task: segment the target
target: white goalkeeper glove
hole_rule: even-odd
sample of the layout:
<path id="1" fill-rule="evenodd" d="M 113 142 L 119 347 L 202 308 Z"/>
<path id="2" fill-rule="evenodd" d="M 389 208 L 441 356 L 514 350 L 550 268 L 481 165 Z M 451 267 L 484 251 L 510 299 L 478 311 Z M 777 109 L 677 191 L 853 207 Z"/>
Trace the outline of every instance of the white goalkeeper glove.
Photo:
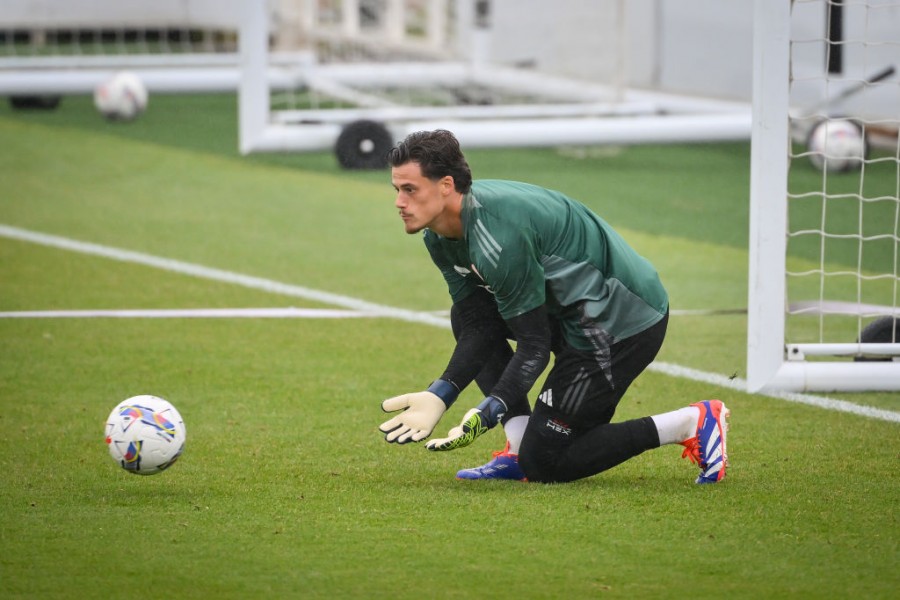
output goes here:
<path id="1" fill-rule="evenodd" d="M 471 409 L 465 413 L 460 424 L 449 431 L 448 437 L 444 438 L 431 440 L 426 444 L 426 449 L 434 451 L 444 451 L 458 449 L 469 445 L 478 437 L 498 424 L 507 411 L 506 405 L 501 399 L 489 395 L 478 407 Z"/>
<path id="2" fill-rule="evenodd" d="M 455 400 L 459 392 L 451 383 L 437 379 L 426 391 L 401 395 L 382 401 L 382 410 L 386 412 L 403 411 L 402 413 L 381 424 L 379 428 L 385 435 L 385 441 L 401 444 L 421 441 L 429 436 L 450 404 Z"/>

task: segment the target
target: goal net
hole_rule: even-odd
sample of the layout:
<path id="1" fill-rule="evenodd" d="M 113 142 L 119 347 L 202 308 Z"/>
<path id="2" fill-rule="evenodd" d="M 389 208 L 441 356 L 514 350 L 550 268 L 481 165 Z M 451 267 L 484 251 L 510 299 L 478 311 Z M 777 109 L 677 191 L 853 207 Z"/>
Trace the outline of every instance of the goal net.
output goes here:
<path id="1" fill-rule="evenodd" d="M 748 385 L 751 390 L 772 389 L 799 391 L 900 390 L 900 146 L 897 135 L 900 119 L 900 2 L 892 0 L 756 0 L 754 12 L 754 90 L 751 179 L 750 265 L 748 332 Z"/>

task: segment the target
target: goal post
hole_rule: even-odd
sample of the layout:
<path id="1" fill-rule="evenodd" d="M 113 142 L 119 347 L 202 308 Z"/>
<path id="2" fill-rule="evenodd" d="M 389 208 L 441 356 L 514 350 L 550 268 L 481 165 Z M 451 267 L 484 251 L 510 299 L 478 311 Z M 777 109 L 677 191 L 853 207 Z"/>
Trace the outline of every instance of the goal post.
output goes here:
<path id="1" fill-rule="evenodd" d="M 752 108 L 747 357 L 748 391 L 900 391 L 900 345 L 895 326 L 885 340 L 865 340 L 865 324 L 872 319 L 900 319 L 898 260 L 900 208 L 900 143 L 896 142 L 899 122 L 900 87 L 893 69 L 883 69 L 883 62 L 900 57 L 900 27 L 882 26 L 878 22 L 900 16 L 900 4 L 895 0 L 855 0 L 843 9 L 852 17 L 850 35 L 842 40 L 827 37 L 847 28 L 834 27 L 832 6 L 841 0 L 754 0 L 753 104 Z M 857 123 L 866 142 L 888 132 L 882 148 L 862 157 L 849 173 L 828 168 L 837 146 L 826 146 L 819 157 L 804 137 L 815 123 L 830 119 Z M 852 94 L 887 97 L 886 111 L 863 101 L 849 107 L 844 101 Z M 822 30 L 817 41 L 808 36 L 810 20 Z M 807 158 L 826 163 L 821 172 L 815 171 Z M 830 49 L 839 48 L 843 61 L 834 61 Z M 852 63 L 845 69 L 835 69 L 835 62 Z"/>
<path id="2" fill-rule="evenodd" d="M 754 0 L 753 91 L 751 141 L 750 223 L 747 380 L 750 391 L 757 391 L 770 384 L 784 365 L 784 306 L 785 290 L 787 210 L 786 205 L 789 141 L 788 125 L 790 34 L 790 4 L 775 0 Z"/>

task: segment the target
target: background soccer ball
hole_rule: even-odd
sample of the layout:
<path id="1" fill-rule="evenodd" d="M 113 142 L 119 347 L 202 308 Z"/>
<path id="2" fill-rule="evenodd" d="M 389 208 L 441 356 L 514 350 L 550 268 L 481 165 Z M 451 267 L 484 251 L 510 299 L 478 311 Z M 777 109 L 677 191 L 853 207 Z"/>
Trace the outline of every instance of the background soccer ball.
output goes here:
<path id="1" fill-rule="evenodd" d="M 125 400 L 115 407 L 107 419 L 105 439 L 111 456 L 126 471 L 137 474 L 150 475 L 163 471 L 176 462 L 183 450 L 186 438 L 186 430 L 181 416 L 172 404 L 161 398 L 150 395 L 140 395 Z"/>
<path id="2" fill-rule="evenodd" d="M 820 170 L 826 169 L 830 172 L 841 172 L 859 168 L 867 153 L 866 140 L 860 127 L 855 123 L 844 120 L 823 120 L 815 125 L 810 133 L 807 146 L 810 153 L 809 158 L 813 165 Z"/>
<path id="3" fill-rule="evenodd" d="M 136 74 L 129 72 L 121 72 L 116 74 L 110 79 L 96 87 L 94 93 L 94 103 L 98 111 L 107 118 L 113 120 L 129 121 L 134 119 L 146 109 L 148 101 L 148 93 L 144 84 Z"/>

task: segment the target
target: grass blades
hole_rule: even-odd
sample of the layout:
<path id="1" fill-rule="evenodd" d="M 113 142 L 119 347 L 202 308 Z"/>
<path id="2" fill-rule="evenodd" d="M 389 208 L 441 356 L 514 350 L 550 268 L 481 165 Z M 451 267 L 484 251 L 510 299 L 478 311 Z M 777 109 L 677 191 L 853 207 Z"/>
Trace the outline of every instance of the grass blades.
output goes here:
<path id="1" fill-rule="evenodd" d="M 376 400 L 399 390 L 414 389 L 424 375 L 439 368 L 448 340 L 418 326 L 387 321 L 149 320 L 28 320 L 3 322 L 2 419 L 8 433 L 0 444 L 4 597 L 47 597 L 94 589 L 142 585 L 176 590 L 179 597 L 417 597 L 554 597 L 560 593 L 589 597 L 604 591 L 620 597 L 730 596 L 889 597 L 895 588 L 896 527 L 892 518 L 897 470 L 860 469 L 859 455 L 872 465 L 889 465 L 896 459 L 896 426 L 767 399 L 728 394 L 733 416 L 728 480 L 715 487 L 694 486 L 695 469 L 672 447 L 649 452 L 601 476 L 569 485 L 457 482 L 451 476 L 457 469 L 481 463 L 501 439 L 496 435 L 455 453 L 429 453 L 421 445 L 387 446 L 374 428 L 384 419 Z M 102 442 L 103 420 L 114 403 L 138 390 L 171 398 L 186 419 L 189 439 L 183 460 L 162 475 L 139 478 L 115 467 Z M 618 416 L 623 419 L 670 409 L 683 399 L 718 393 L 699 384 L 648 373 L 637 381 Z M 448 417 L 453 423 L 474 399 L 466 396 Z M 483 575 L 499 564 L 505 577 Z M 717 558 L 708 562 L 697 555 L 709 552 Z"/>

